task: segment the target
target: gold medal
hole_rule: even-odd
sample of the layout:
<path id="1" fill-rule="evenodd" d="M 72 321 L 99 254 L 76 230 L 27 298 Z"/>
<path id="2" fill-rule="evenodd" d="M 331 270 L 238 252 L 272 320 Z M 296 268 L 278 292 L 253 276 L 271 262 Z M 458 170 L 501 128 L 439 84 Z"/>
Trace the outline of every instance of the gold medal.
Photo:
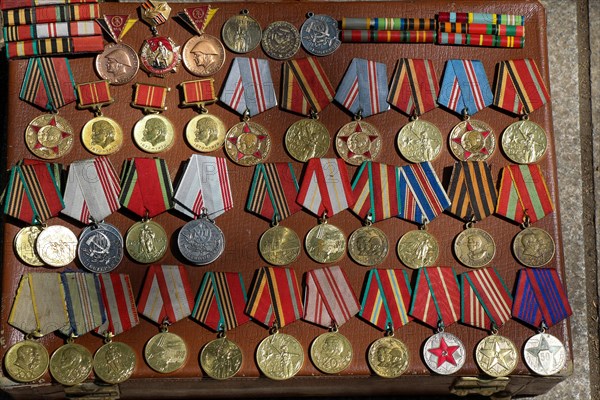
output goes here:
<path id="1" fill-rule="evenodd" d="M 15 252 L 21 261 L 31 266 L 43 266 L 44 262 L 41 260 L 36 251 L 36 246 L 35 246 L 38 235 L 42 232 L 42 228 L 38 226 L 28 226 L 20 230 L 15 237 L 13 243 Z"/>
<path id="2" fill-rule="evenodd" d="M 514 255 L 521 264 L 530 267 L 541 267 L 549 263 L 555 255 L 555 244 L 553 238 L 545 230 L 532 227 L 528 227 L 517 234 L 513 240 L 512 246 Z"/>
<path id="3" fill-rule="evenodd" d="M 138 147 L 144 151 L 150 153 L 157 153 L 168 150 L 174 145 L 174 128 L 171 122 L 165 117 L 159 114 L 148 114 L 141 119 L 134 125 L 133 136 L 134 140 Z"/>
<path id="4" fill-rule="evenodd" d="M 146 343 L 144 351 L 144 356 L 147 363 L 153 370 L 164 374 L 173 372 L 184 366 L 187 360 L 187 346 L 181 337 L 173 333 L 167 331 L 163 331 L 154 336 Z"/>
<path id="5" fill-rule="evenodd" d="M 493 238 L 485 231 L 481 229 L 471 227 L 469 222 L 466 229 L 459 234 L 455 239 L 454 244 L 454 251 L 457 258 L 463 265 L 473 268 L 480 268 L 490 263 L 495 256 L 496 248 Z"/>
<path id="6" fill-rule="evenodd" d="M 146 264 L 157 262 L 165 255 L 168 242 L 167 235 L 163 228 L 158 224 L 149 220 L 134 223 L 129 229 L 125 238 L 127 252 L 135 261 Z"/>
<path id="7" fill-rule="evenodd" d="M 388 239 L 383 231 L 371 225 L 367 225 L 356 230 L 351 234 L 348 240 L 348 250 L 352 259 L 359 264 L 365 266 L 373 266 L 382 263 L 388 255 L 389 247 Z"/>
<path id="8" fill-rule="evenodd" d="M 539 125 L 526 119 L 513 123 L 504 130 L 501 141 L 502 149 L 508 158 L 512 161 L 519 164 L 529 164 L 538 162 L 543 157 L 546 152 L 548 144 L 546 133 L 543 128 Z"/>
<path id="9" fill-rule="evenodd" d="M 255 165 L 265 160 L 269 155 L 271 148 L 271 140 L 270 136 L 264 127 L 256 123 L 245 120 L 237 124 L 230 128 L 226 135 L 225 144 L 225 149 L 227 154 L 233 162 L 239 165 L 246 166 L 250 166 Z"/>
<path id="10" fill-rule="evenodd" d="M 186 138 L 191 147 L 200 152 L 212 152 L 222 147 L 225 140 L 226 128 L 223 122 L 216 116 L 207 113 L 203 113 L 191 119 L 186 126 Z"/>
<path id="11" fill-rule="evenodd" d="M 25 383 L 32 382 L 41 378 L 47 371 L 49 363 L 49 358 L 47 350 L 40 344 L 36 341 L 30 339 L 26 339 L 11 346 L 6 353 L 4 357 L 4 364 L 6 371 L 11 378 L 16 381 Z"/>
<path id="12" fill-rule="evenodd" d="M 92 355 L 85 347 L 68 341 L 67 343 L 56 350 L 50 359 L 49 366 L 50 372 L 53 378 L 62 385 L 71 386 L 81 383 L 88 378 L 92 370 Z"/>
<path id="13" fill-rule="evenodd" d="M 59 158 L 69 153 L 74 143 L 73 134 L 73 129 L 67 120 L 61 117 L 57 114 L 44 114 L 33 119 L 26 128 L 25 135 L 25 141 L 28 148 L 34 155 L 40 158 L 49 160 Z"/>
<path id="14" fill-rule="evenodd" d="M 338 154 L 348 163 L 352 165 L 360 165 L 364 161 L 368 161 L 375 160 L 378 156 L 381 150 L 381 135 L 374 126 L 358 119 L 345 125 L 338 131 L 335 141 Z"/>
<path id="15" fill-rule="evenodd" d="M 295 159 L 301 162 L 305 162 L 312 158 L 319 158 L 323 157 L 327 154 L 330 144 L 330 136 L 326 127 L 315 118 L 308 118 L 297 121 L 288 128 L 285 135 L 285 147 L 289 154 Z"/>
<path id="16" fill-rule="evenodd" d="M 88 151 L 96 155 L 109 155 L 115 153 L 122 147 L 123 141 L 123 134 L 122 129 L 117 122 L 110 118 L 102 116 L 98 116 L 87 122 L 82 129 L 82 142 Z"/>
<path id="17" fill-rule="evenodd" d="M 59 225 L 55 225 L 44 228 L 39 234 L 36 240 L 36 251 L 42 261 L 47 265 L 53 267 L 64 267 L 75 260 L 78 240 L 74 233 L 69 228 Z"/>
<path id="18" fill-rule="evenodd" d="M 449 136 L 449 143 L 450 149 L 456 158 L 462 161 L 484 161 L 490 158 L 494 153 L 496 146 L 496 141 L 493 130 L 489 125 L 482 121 L 470 119 L 468 116 L 467 119 L 456 125 L 452 130 Z"/>
<path id="19" fill-rule="evenodd" d="M 258 346 L 256 354 L 256 360 L 259 368 L 262 373 L 269 378 L 276 380 L 286 380 L 296 375 L 301 368 L 304 362 L 304 351 L 300 342 L 292 336 L 282 333 L 276 332 L 262 340 Z"/>
<path id="20" fill-rule="evenodd" d="M 391 336 L 387 336 L 377 340 L 370 345 L 367 357 L 370 368 L 380 377 L 389 378 L 399 377 L 408 369 L 410 357 L 408 349 L 403 342 Z"/>
<path id="21" fill-rule="evenodd" d="M 223 380 L 233 377 L 238 373 L 241 368 L 243 357 L 242 352 L 238 345 L 224 337 L 221 337 L 206 344 L 202 350 L 200 356 L 200 364 L 207 375 L 214 379 Z"/>
<path id="22" fill-rule="evenodd" d="M 222 31 L 222 36 L 225 46 L 231 51 L 235 53 L 245 53 L 249 52 L 255 48 L 260 44 L 262 36 L 262 30 L 258 22 L 253 18 L 248 15 L 249 13 L 247 9 L 242 10 L 240 15 L 232 16 L 223 24 Z"/>
<path id="23" fill-rule="evenodd" d="M 442 149 L 443 141 L 442 135 L 439 129 L 432 123 L 418 119 L 415 119 L 402 127 L 397 136 L 397 147 L 402 156 L 410 162 L 417 163 L 432 161 L 438 157 Z"/>
<path id="24" fill-rule="evenodd" d="M 518 352 L 514 344 L 509 339 L 499 335 L 494 334 L 486 337 L 479 342 L 475 350 L 475 359 L 480 369 L 486 374 L 493 377 L 501 377 L 509 375 L 515 368 L 519 359 Z"/>
<path id="25" fill-rule="evenodd" d="M 439 254 L 439 246 L 437 241 L 434 236 L 430 234 L 425 230 L 414 230 L 408 232 L 401 237 L 397 245 L 397 253 L 400 260 L 403 264 L 410 268 L 417 269 L 433 265 L 437 259 Z"/>
<path id="26" fill-rule="evenodd" d="M 344 371 L 350 364 L 353 358 L 353 350 L 350 341 L 343 335 L 335 331 L 322 334 L 315 338 L 311 345 L 310 350 L 311 359 L 316 368 L 325 373 L 330 374 L 335 374 Z"/>
<path id="27" fill-rule="evenodd" d="M 123 343 L 109 341 L 97 350 L 94 356 L 93 363 L 94 374 L 102 381 L 111 384 L 118 384 L 127 380 L 133 373 L 136 367 L 137 359 L 135 351 L 129 346 Z"/>
<path id="28" fill-rule="evenodd" d="M 259 251 L 264 260 L 273 265 L 281 266 L 290 264 L 296 260 L 300 254 L 301 250 L 301 242 L 297 235 L 292 229 L 278 225 L 275 225 L 262 234 L 259 243 Z"/>
<path id="29" fill-rule="evenodd" d="M 305 241 L 306 250 L 309 256 L 314 260 L 320 263 L 331 263 L 339 261 L 344 255 L 346 250 L 346 240 L 344 234 L 340 229 L 324 220 L 316 226 L 311 229 L 306 236 Z"/>

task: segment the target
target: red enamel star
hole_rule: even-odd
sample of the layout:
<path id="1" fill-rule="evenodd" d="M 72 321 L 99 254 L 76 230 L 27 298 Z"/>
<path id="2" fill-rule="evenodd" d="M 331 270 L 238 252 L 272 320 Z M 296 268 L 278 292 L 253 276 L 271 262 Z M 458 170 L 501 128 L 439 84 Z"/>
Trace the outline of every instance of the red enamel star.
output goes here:
<path id="1" fill-rule="evenodd" d="M 346 143 L 347 145 L 348 140 L 355 134 L 359 134 L 363 132 L 362 128 L 360 124 L 361 123 L 357 123 L 355 129 L 354 128 L 354 133 L 348 136 L 339 137 L 339 139 Z M 369 149 L 363 153 L 359 154 L 352 151 L 348 148 L 347 158 L 348 157 L 350 158 L 356 155 L 361 155 L 366 157 L 367 158 L 371 158 L 371 154 L 370 147 L 369 145 Z M 378 136 L 374 135 L 367 135 L 368 138 L 371 144 L 372 143 L 378 138 Z"/>
<path id="2" fill-rule="evenodd" d="M 434 348 L 427 350 L 431 353 L 437 356 L 437 366 L 438 368 L 446 362 L 448 362 L 456 367 L 457 364 L 454 358 L 453 353 L 459 349 L 459 346 L 448 346 L 443 336 L 440 341 L 440 344 L 438 348 Z"/>
<path id="3" fill-rule="evenodd" d="M 466 122 L 466 130 L 461 137 L 455 138 L 451 140 L 464 148 L 464 155 L 465 159 L 469 159 L 474 153 L 471 152 L 463 146 L 462 142 L 463 140 L 463 136 L 470 132 L 474 131 L 479 133 L 483 138 L 484 144 L 486 138 L 492 133 L 486 130 L 482 131 L 477 130 L 472 126 L 470 122 Z M 485 145 L 477 152 L 486 155 L 490 153 L 489 152 Z"/>
<path id="4" fill-rule="evenodd" d="M 242 134 L 251 134 L 256 137 L 258 143 L 263 142 L 267 137 L 266 135 L 254 134 L 250 128 L 250 127 L 246 122 L 242 129 Z M 235 146 L 238 150 L 237 155 L 237 160 L 239 160 L 245 156 L 245 154 L 239 150 L 238 145 L 239 139 L 240 136 L 226 139 Z M 262 152 L 258 148 L 252 155 L 257 158 L 262 158 Z"/>
<path id="5" fill-rule="evenodd" d="M 38 149 L 47 148 L 56 154 L 59 154 L 59 148 L 58 144 L 53 147 L 47 147 L 39 141 L 39 133 L 41 129 L 48 126 L 52 126 L 56 128 L 60 132 L 61 136 L 61 140 L 71 136 L 71 133 L 65 131 L 58 126 L 57 122 L 55 117 L 53 116 L 50 121 L 46 124 L 42 125 L 31 125 L 31 128 L 35 133 L 38 138 L 36 144 L 34 145 L 34 149 Z"/>

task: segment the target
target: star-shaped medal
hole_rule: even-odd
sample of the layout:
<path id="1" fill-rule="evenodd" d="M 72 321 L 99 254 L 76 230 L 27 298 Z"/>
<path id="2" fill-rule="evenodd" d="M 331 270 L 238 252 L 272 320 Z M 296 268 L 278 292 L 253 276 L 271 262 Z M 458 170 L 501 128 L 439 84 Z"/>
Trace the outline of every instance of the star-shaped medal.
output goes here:
<path id="1" fill-rule="evenodd" d="M 557 345 L 550 345 L 544 336 L 542 335 L 537 347 L 526 348 L 526 352 L 536 357 L 540 365 L 545 365 L 545 360 L 551 360 L 551 365 L 546 369 L 550 370 L 554 368 L 555 360 L 555 355 L 559 353 L 563 348 L 563 346 Z M 540 355 L 546 353 L 552 354 L 550 358 L 542 356 Z"/>
<path id="2" fill-rule="evenodd" d="M 37 156 L 46 159 L 53 159 L 61 157 L 70 151 L 73 143 L 73 130 L 69 123 L 63 118 L 54 114 L 47 114 L 35 118 L 28 126 L 26 130 L 26 143 L 29 149 Z"/>
<path id="3" fill-rule="evenodd" d="M 453 355 L 459 348 L 460 346 L 457 345 L 453 346 L 448 346 L 443 336 L 440 341 L 439 347 L 429 349 L 428 351 L 433 354 L 437 357 L 437 368 L 441 367 L 445 362 L 447 362 L 455 366 L 457 365 L 456 361 Z"/>
<path id="4" fill-rule="evenodd" d="M 487 367 L 489 369 L 493 368 L 495 365 L 499 365 L 507 370 L 509 367 L 509 361 L 507 361 L 507 356 L 511 355 L 512 350 L 508 348 L 502 348 L 498 342 L 494 342 L 491 347 L 481 349 L 481 353 L 486 356 L 488 360 Z"/>
<path id="5" fill-rule="evenodd" d="M 270 151 L 270 136 L 263 127 L 255 123 L 249 122 L 241 122 L 230 129 L 226 136 L 226 149 L 227 153 L 234 162 L 243 165 L 254 165 L 266 159 Z"/>
<path id="6" fill-rule="evenodd" d="M 359 165 L 364 161 L 375 159 L 379 154 L 381 147 L 381 142 L 380 135 L 374 126 L 365 122 L 356 121 L 345 125 L 340 129 L 336 137 L 336 148 L 341 157 L 347 162 L 354 165 Z"/>

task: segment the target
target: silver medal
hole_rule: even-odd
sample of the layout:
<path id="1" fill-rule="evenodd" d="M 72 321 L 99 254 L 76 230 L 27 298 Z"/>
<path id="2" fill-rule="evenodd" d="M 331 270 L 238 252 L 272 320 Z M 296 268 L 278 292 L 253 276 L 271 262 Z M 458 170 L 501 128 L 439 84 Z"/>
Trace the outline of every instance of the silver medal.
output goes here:
<path id="1" fill-rule="evenodd" d="M 528 339 L 524 346 L 523 353 L 523 357 L 527 366 L 534 372 L 539 375 L 548 376 L 556 374 L 564 368 L 566 363 L 566 351 L 564 346 L 560 340 L 554 336 L 546 333 L 540 333 Z"/>
<path id="2" fill-rule="evenodd" d="M 458 337 L 452 334 L 444 332 L 440 332 L 428 338 L 423 347 L 422 354 L 426 364 L 433 372 L 444 375 L 448 375 L 453 374 L 460 370 L 464 364 L 466 357 L 465 347 Z"/>
<path id="3" fill-rule="evenodd" d="M 98 223 L 97 225 L 86 228 L 81 232 L 77 251 L 79 260 L 84 268 L 95 273 L 106 273 L 116 269 L 123 257 L 123 239 L 117 228 L 112 225 L 105 223 Z"/>
<path id="4" fill-rule="evenodd" d="M 331 54 L 337 50 L 340 45 L 338 24 L 335 18 L 325 15 L 315 15 L 309 12 L 308 18 L 303 24 L 300 31 L 301 43 L 305 50 L 309 53 L 316 56 L 326 56 Z"/>
<path id="5" fill-rule="evenodd" d="M 184 225 L 179 233 L 177 242 L 181 254 L 191 263 L 197 265 L 204 265 L 212 263 L 223 253 L 225 244 L 225 238 L 223 232 L 214 223 L 205 217 L 191 221 Z"/>

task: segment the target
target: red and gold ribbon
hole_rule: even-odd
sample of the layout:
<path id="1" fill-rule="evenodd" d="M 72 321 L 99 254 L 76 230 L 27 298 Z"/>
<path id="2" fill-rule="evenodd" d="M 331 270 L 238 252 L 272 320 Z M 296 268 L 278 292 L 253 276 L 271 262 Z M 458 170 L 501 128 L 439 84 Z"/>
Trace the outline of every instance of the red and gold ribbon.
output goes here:
<path id="1" fill-rule="evenodd" d="M 419 269 L 413 294 L 411 306 L 409 314 L 416 319 L 421 321 L 434 328 L 442 326 L 446 327 L 458 321 L 460 317 L 460 291 L 458 281 L 455 273 L 453 267 L 428 267 Z"/>
<path id="2" fill-rule="evenodd" d="M 333 99 L 335 91 L 324 70 L 316 58 L 310 57 L 286 61 L 283 65 L 282 93 L 281 96 L 282 101 L 281 108 L 304 115 L 308 115 L 322 111 Z"/>
<path id="3" fill-rule="evenodd" d="M 462 323 L 479 328 L 489 330 L 493 330 L 500 327 L 511 318 L 512 297 L 508 288 L 503 280 L 495 269 L 490 267 L 467 272 L 461 274 L 461 302 L 462 306 L 461 319 Z"/>
<path id="4" fill-rule="evenodd" d="M 170 88 L 162 86 L 145 84 L 136 83 L 134 90 L 134 99 L 132 105 L 133 107 L 157 111 L 161 111 L 165 110 L 166 100 L 167 93 L 170 91 Z"/>
<path id="5" fill-rule="evenodd" d="M 521 37 L 525 35 L 525 26 L 521 25 L 505 25 L 501 24 L 479 23 L 449 22 L 441 22 L 439 25 L 439 32 L 456 33 L 485 34 L 486 35 L 501 35 L 506 36 Z"/>
<path id="6" fill-rule="evenodd" d="M 411 300 L 411 288 L 407 272 L 399 269 L 373 269 L 367 273 L 366 277 L 364 293 L 361 301 L 361 308 L 359 316 L 372 324 L 382 330 L 386 330 L 393 331 L 409 323 L 413 319 L 408 313 Z"/>
<path id="7" fill-rule="evenodd" d="M 184 100 L 181 104 L 184 106 L 189 106 L 202 105 L 217 101 L 214 86 L 214 78 L 207 78 L 209 79 L 204 79 L 189 81 L 185 81 L 180 84 L 183 94 Z"/>
<path id="8" fill-rule="evenodd" d="M 528 114 L 545 105 L 550 99 L 549 93 L 545 85 L 537 65 L 533 59 L 520 59 L 499 62 L 494 95 L 494 105 L 515 114 Z"/>
<path id="9" fill-rule="evenodd" d="M 100 16 L 99 4 L 70 4 L 66 5 L 62 5 L 15 9 L 3 11 L 4 26 L 23 25 L 28 25 L 45 23 L 77 21 L 94 20 Z"/>
<path id="10" fill-rule="evenodd" d="M 400 213 L 399 209 L 401 202 L 400 194 L 397 183 L 400 177 L 400 169 L 390 165 L 368 161 L 361 164 L 361 166 L 357 172 L 352 183 L 352 189 L 356 202 L 350 209 L 365 221 L 368 217 L 373 222 L 379 221 L 396 216 Z"/>
<path id="11" fill-rule="evenodd" d="M 47 5 L 73 4 L 96 3 L 100 0 L 0 0 L 0 9 L 4 10 L 11 9 L 42 6 Z"/>
<path id="12" fill-rule="evenodd" d="M 86 82 L 88 83 L 77 84 L 76 87 L 78 98 L 78 108 L 98 108 L 107 105 L 112 104 L 114 100 L 111 95 L 110 90 L 110 83 L 106 80 L 100 80 L 102 81 Z"/>
<path id="13" fill-rule="evenodd" d="M 22 57 L 41 56 L 49 56 L 65 54 L 86 53 L 98 53 L 103 51 L 104 47 L 102 35 L 97 35 L 93 36 L 60 38 L 41 39 L 11 42 L 6 42 L 6 56 L 10 59 Z"/>
<path id="14" fill-rule="evenodd" d="M 387 101 L 393 106 L 410 116 L 414 115 L 419 116 L 437 107 L 437 98 L 439 90 L 438 78 L 432 60 L 422 59 L 399 59 L 398 65 L 391 82 Z"/>
<path id="15" fill-rule="evenodd" d="M 437 36 L 437 32 L 430 30 L 426 31 L 408 30 L 403 31 L 391 30 L 342 30 L 340 33 L 340 40 L 345 43 L 435 43 Z"/>
<path id="16" fill-rule="evenodd" d="M 106 322 L 95 331 L 102 335 L 110 334 L 117 335 L 126 331 L 136 326 L 139 322 L 135 299 L 128 274 L 109 273 L 98 275 L 103 302 L 107 317 Z"/>
<path id="17" fill-rule="evenodd" d="M 293 168 L 292 163 L 261 163 L 256 166 L 254 175 L 246 207 L 248 211 L 253 212 L 271 221 L 280 221 L 288 217 L 301 210 L 301 206 L 295 202 L 299 189 Z"/>
<path id="18" fill-rule="evenodd" d="M 525 43 L 525 37 L 520 37 L 501 35 L 469 34 L 440 32 L 437 36 L 437 44 L 452 45 L 462 45 L 488 47 L 511 48 L 523 48 Z"/>
<path id="19" fill-rule="evenodd" d="M 468 221 L 473 218 L 477 221 L 480 221 L 486 217 L 494 213 L 497 202 L 497 194 L 495 185 L 489 165 L 483 161 L 474 162 L 472 161 L 461 161 L 455 163 L 450 181 L 448 191 L 448 195 L 451 201 L 451 206 L 448 211 L 460 218 Z"/>

